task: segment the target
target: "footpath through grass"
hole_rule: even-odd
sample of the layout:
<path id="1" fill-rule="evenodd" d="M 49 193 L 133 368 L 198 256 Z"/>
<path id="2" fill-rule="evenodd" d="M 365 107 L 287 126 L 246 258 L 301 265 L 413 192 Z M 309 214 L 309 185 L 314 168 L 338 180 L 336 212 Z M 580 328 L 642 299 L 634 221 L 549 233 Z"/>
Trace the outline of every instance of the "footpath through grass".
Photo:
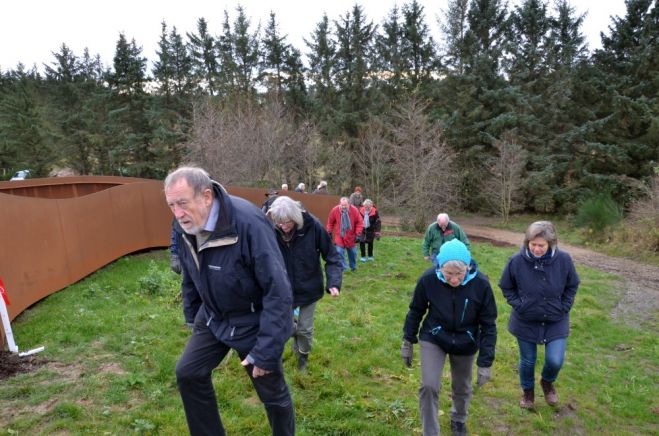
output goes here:
<path id="1" fill-rule="evenodd" d="M 13 325 L 18 344 L 25 349 L 45 344 L 46 350 L 38 356 L 50 361 L 37 371 L 0 381 L 0 435 L 21 434 L 187 434 L 187 429 L 174 375 L 174 365 L 188 337 L 177 295 L 178 277 L 169 272 L 166 251 L 125 257 L 86 279 L 50 297 L 23 313 Z M 406 369 L 399 356 L 402 326 L 414 285 L 427 264 L 422 261 L 419 239 L 387 237 L 376 243 L 376 261 L 358 265 L 358 271 L 346 275 L 340 298 L 325 297 L 317 307 L 315 341 L 307 375 L 298 373 L 289 346 L 284 353 L 284 367 L 295 401 L 298 435 L 420 435 L 417 396 L 419 377 L 418 347 L 412 369 Z M 535 412 L 520 411 L 516 342 L 506 329 L 510 311 L 496 284 L 506 259 L 515 249 L 500 249 L 487 244 L 474 244 L 473 255 L 492 282 L 499 311 L 497 353 L 493 369 L 493 381 L 474 393 L 468 424 L 471 434 L 659 434 L 659 406 L 656 395 L 659 354 L 656 324 L 636 330 L 613 321 L 609 314 L 619 298 L 609 275 L 578 267 L 582 282 L 572 314 L 572 334 L 569 339 L 565 366 L 556 385 L 561 400 L 558 410 L 545 405 L 540 393 Z M 219 403 L 228 434 L 262 435 L 269 434 L 265 413 L 235 355 L 213 374 Z M 450 381 L 447 364 L 440 396 L 441 431 L 449 435 Z"/>

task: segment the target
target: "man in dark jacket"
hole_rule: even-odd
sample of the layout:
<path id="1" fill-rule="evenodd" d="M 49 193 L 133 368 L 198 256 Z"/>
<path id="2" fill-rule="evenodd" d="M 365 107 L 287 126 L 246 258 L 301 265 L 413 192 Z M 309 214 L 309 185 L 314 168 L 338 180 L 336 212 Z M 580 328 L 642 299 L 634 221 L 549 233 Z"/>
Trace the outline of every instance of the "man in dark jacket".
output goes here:
<path id="1" fill-rule="evenodd" d="M 491 367 L 495 355 L 497 310 L 492 290 L 487 277 L 478 271 L 465 244 L 456 239 L 443 244 L 437 257 L 438 269 L 428 269 L 418 281 L 404 325 L 401 355 L 406 365 L 411 366 L 414 343 L 419 342 L 421 351 L 421 386 L 419 390 L 420 413 L 424 435 L 439 435 L 439 427 L 437 418 L 439 393 L 443 368 L 446 359 L 450 360 L 452 392 L 451 427 L 453 436 L 467 434 L 466 423 L 468 407 L 472 393 L 471 383 L 473 362 L 478 352 L 477 364 L 478 370 L 477 382 L 480 387 L 491 378 Z"/>
<path id="2" fill-rule="evenodd" d="M 293 435 L 295 431 L 293 403 L 284 378 L 281 355 L 292 330 L 292 291 L 271 225 L 259 209 L 247 201 L 230 195 L 201 168 L 182 167 L 169 174 L 165 181 L 166 200 L 176 219 L 177 244 L 183 272 L 182 291 L 186 323 L 193 323 L 192 335 L 176 367 L 176 376 L 191 435 L 223 435 L 224 431 L 210 374 L 232 348 L 236 351 L 265 407 L 273 435 Z"/>
<path id="3" fill-rule="evenodd" d="M 276 198 L 267 214 L 277 227 L 277 240 L 285 262 L 288 275 L 293 288 L 294 306 L 298 312 L 293 335 L 293 350 L 298 356 L 298 368 L 302 371 L 306 370 L 308 356 L 311 350 L 314 330 L 314 314 L 317 302 L 323 297 L 325 290 L 334 297 L 338 296 L 342 280 L 342 268 L 341 259 L 333 244 L 330 236 L 318 219 L 303 209 L 299 203 L 288 197 L 284 196 Z M 325 271 L 328 286 L 324 286 L 320 257 L 325 261 Z"/>

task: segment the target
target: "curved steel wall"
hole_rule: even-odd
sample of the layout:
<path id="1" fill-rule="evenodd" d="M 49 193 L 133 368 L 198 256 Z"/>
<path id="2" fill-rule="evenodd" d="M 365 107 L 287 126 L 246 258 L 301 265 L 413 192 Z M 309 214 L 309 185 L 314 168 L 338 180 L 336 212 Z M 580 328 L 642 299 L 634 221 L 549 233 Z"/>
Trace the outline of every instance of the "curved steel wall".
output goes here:
<path id="1" fill-rule="evenodd" d="M 8 308 L 11 320 L 31 305 L 45 297 L 79 280 L 120 257 L 144 249 L 165 247 L 169 245 L 172 215 L 165 203 L 161 181 L 119 177 L 95 177 L 88 176 L 41 179 L 0 183 L 0 275 L 5 285 L 11 304 Z M 306 208 L 324 223 L 331 208 L 339 202 L 337 196 L 298 194 L 291 191 L 290 197 L 302 201 Z M 266 198 L 264 189 L 228 187 L 230 193 L 247 199 L 260 207 Z M 0 325 L 0 344 L 4 344 L 5 338 Z"/>

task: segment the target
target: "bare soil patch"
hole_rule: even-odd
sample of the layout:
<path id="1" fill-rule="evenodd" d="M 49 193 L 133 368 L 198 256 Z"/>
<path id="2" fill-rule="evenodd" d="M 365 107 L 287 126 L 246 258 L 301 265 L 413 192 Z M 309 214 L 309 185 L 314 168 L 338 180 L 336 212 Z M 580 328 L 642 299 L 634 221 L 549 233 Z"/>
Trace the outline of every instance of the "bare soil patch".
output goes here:
<path id="1" fill-rule="evenodd" d="M 0 350 L 0 380 L 3 380 L 25 372 L 29 372 L 49 362 L 47 359 L 41 358 L 35 355 L 20 357 L 17 354 L 6 351 Z"/>

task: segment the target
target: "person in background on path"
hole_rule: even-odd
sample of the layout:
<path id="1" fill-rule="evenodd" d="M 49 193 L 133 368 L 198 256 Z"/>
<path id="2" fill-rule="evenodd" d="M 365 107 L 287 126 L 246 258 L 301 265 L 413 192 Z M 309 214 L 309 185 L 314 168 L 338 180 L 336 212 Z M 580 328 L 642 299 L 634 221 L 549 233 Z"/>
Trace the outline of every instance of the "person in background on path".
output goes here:
<path id="1" fill-rule="evenodd" d="M 447 357 L 450 361 L 452 396 L 451 419 L 451 435 L 467 435 L 466 421 L 472 392 L 472 367 L 477 354 L 477 384 L 479 388 L 491 379 L 491 368 L 495 356 L 497 307 L 488 278 L 478 270 L 465 244 L 458 240 L 453 240 L 441 246 L 437 261 L 438 268 L 425 271 L 417 283 L 404 324 L 401 356 L 407 367 L 411 367 L 413 356 L 413 344 L 418 342 L 420 346 L 421 372 L 421 385 L 419 391 L 419 409 L 424 436 L 439 436 L 438 411 L 443 368 Z"/>
<path id="2" fill-rule="evenodd" d="M 499 284 L 505 298 L 512 309 L 508 325 L 509 331 L 517 338 L 520 357 L 519 364 L 520 383 L 523 391 L 519 407 L 526 409 L 534 409 L 534 377 L 538 345 L 545 345 L 545 357 L 540 382 L 546 402 L 551 406 L 558 405 L 558 397 L 554 384 L 563 365 L 569 331 L 569 314 L 573 305 L 580 280 L 570 255 L 558 249 L 557 242 L 557 235 L 554 225 L 548 221 L 536 221 L 527 228 L 521 250 L 510 258 L 502 274 Z"/>
<path id="3" fill-rule="evenodd" d="M 327 182 L 323 180 L 321 180 L 319 184 L 315 190 L 314 189 L 313 194 L 328 194 L 327 187 Z"/>
<path id="4" fill-rule="evenodd" d="M 267 213 L 272 204 L 278 197 L 278 193 L 275 189 L 270 189 L 265 195 L 267 198 L 265 202 L 263 204 L 261 209 L 263 213 Z"/>
<path id="5" fill-rule="evenodd" d="M 177 243 L 182 269 L 182 289 L 184 312 L 187 323 L 193 323 L 192 334 L 176 366 L 176 378 L 191 435 L 225 435 L 211 374 L 231 349 L 235 349 L 265 409 L 273 435 L 295 435 L 295 420 L 293 402 L 284 376 L 281 355 L 293 329 L 292 306 L 292 290 L 271 223 L 259 209 L 244 199 L 230 195 L 201 168 L 181 167 L 169 174 L 163 182 L 166 200 L 176 220 Z"/>
<path id="6" fill-rule="evenodd" d="M 360 214 L 363 218 L 364 228 L 361 239 L 359 237 L 360 245 L 361 262 L 372 261 L 374 260 L 373 251 L 374 240 L 380 238 L 381 223 L 379 215 L 377 210 L 374 206 L 372 200 L 366 199 L 360 209 Z"/>
<path id="7" fill-rule="evenodd" d="M 303 209 L 299 203 L 288 197 L 284 196 L 277 198 L 271 205 L 268 215 L 275 225 L 278 244 L 284 259 L 287 272 L 293 288 L 293 308 L 299 308 L 298 320 L 294 325 L 292 341 L 293 352 L 298 356 L 298 370 L 306 371 L 309 355 L 311 351 L 314 331 L 314 314 L 317 303 L 323 296 L 326 290 L 333 297 L 339 296 L 342 279 L 342 263 L 330 236 L 317 218 Z M 325 274 L 328 284 L 324 285 L 321 256 L 325 263 Z"/>
<path id="8" fill-rule="evenodd" d="M 432 261 L 436 268 L 436 259 L 442 245 L 450 240 L 457 239 L 465 244 L 469 248 L 470 243 L 467 236 L 457 223 L 450 220 L 448 214 L 444 213 L 438 214 L 436 222 L 429 225 L 424 236 L 422 247 L 423 256 L 426 261 Z"/>
<path id="9" fill-rule="evenodd" d="M 295 192 L 304 193 L 306 193 L 306 187 L 304 183 L 299 183 L 297 187 L 295 188 Z"/>
<path id="10" fill-rule="evenodd" d="M 360 208 L 363 204 L 363 200 L 362 191 L 360 186 L 356 186 L 353 193 L 349 195 L 349 200 L 350 204 L 357 208 Z"/>
<path id="11" fill-rule="evenodd" d="M 289 189 L 287 184 L 285 183 L 284 182 L 281 186 L 281 191 L 288 191 Z"/>
<path id="12" fill-rule="evenodd" d="M 351 205 L 346 197 L 342 197 L 338 205 L 333 208 L 328 217 L 326 228 L 328 233 L 333 236 L 334 243 L 341 259 L 344 272 L 348 270 L 348 266 L 353 273 L 356 269 L 357 248 L 356 243 L 357 237 L 362 235 L 363 229 L 363 220 L 357 208 Z M 347 252 L 349 265 L 346 265 L 345 256 L 346 250 Z"/>

